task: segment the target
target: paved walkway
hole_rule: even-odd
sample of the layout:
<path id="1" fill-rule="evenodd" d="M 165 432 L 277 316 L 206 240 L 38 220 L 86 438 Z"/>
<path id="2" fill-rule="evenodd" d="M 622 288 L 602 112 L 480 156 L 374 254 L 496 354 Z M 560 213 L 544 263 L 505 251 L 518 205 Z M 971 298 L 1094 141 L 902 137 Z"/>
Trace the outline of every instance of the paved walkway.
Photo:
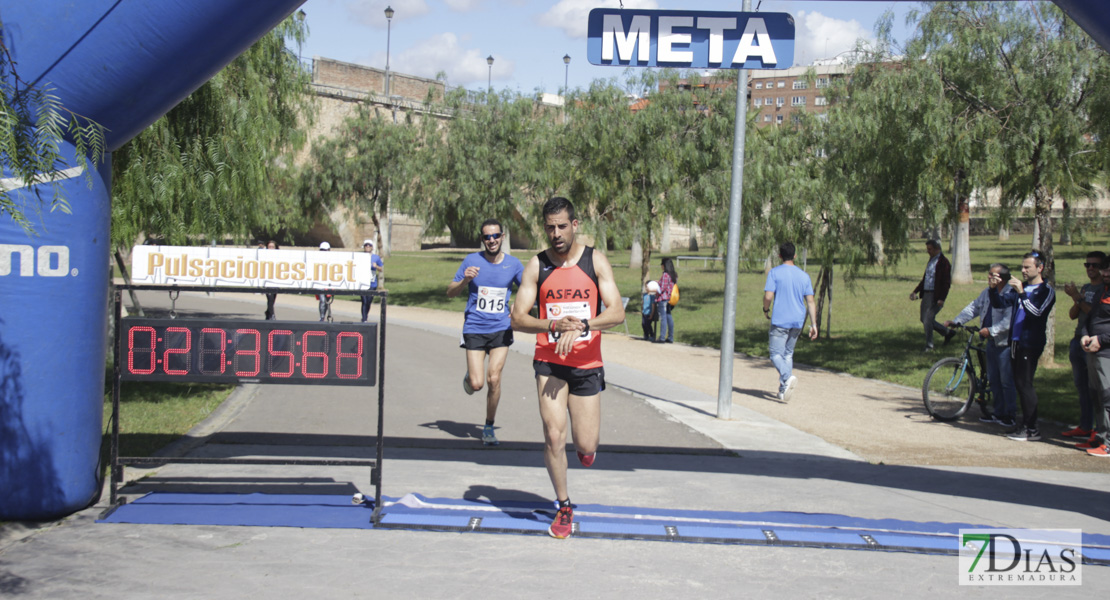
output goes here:
<path id="1" fill-rule="evenodd" d="M 957 591 L 957 560 L 953 557 L 837 550 L 582 539 L 556 540 L 529 536 L 277 528 L 94 524 L 103 505 L 36 529 L 11 523 L 0 532 L 0 595 L 5 597 L 234 598 L 264 594 L 269 598 L 323 598 L 359 594 L 435 597 L 551 597 L 650 598 L 752 596 L 843 597 L 933 596 Z M 679 345 L 650 345 L 618 335 L 605 335 L 608 389 L 604 394 L 601 454 L 591 470 L 572 466 L 568 481 L 574 502 L 675 509 L 832 513 L 856 517 L 969 523 L 1020 528 L 1075 528 L 1110 535 L 1110 478 L 1107 474 L 975 466 L 928 466 L 928 456 L 915 464 L 889 464 L 868 456 L 868 443 L 855 448 L 831 442 L 845 427 L 831 420 L 821 437 L 763 413 L 805 411 L 821 403 L 837 405 L 841 412 L 904 402 L 901 419 L 926 442 L 944 431 L 913 418 L 902 388 L 825 373 L 803 371 L 800 391 L 790 404 L 765 411 L 775 376 L 766 361 L 737 358 L 732 421 L 716 420 L 716 352 Z M 478 439 L 485 398 L 460 391 L 464 362 L 457 344 L 462 315 L 390 306 L 386 359 L 386 455 L 383 465 L 383 493 L 394 498 L 412 492 L 429 497 L 548 501 L 553 495 L 542 462 L 542 442 L 530 364 L 531 336 L 519 336 L 506 368 L 498 425 L 502 446 L 484 449 Z M 199 456 L 369 456 L 376 390 L 303 386 L 245 386 L 171 451 Z M 146 472 L 129 468 L 130 494 L 150 490 L 343 494 L 372 491 L 366 469 L 351 468 L 170 465 Z M 183 294 L 176 307 L 183 314 L 261 315 L 262 296 Z M 1043 451 L 1034 444 L 1014 444 L 973 428 L 946 428 L 1014 453 Z M 314 319 L 315 307 L 310 298 L 281 298 L 279 318 Z M 1087 566 L 1084 585 L 1101 590 L 1110 582 L 1110 568 Z M 337 303 L 337 318 L 357 318 L 355 303 Z M 1008 589 L 1008 596 L 1038 596 L 1049 588 Z M 165 309 L 164 295 L 144 294 L 143 305 Z"/>

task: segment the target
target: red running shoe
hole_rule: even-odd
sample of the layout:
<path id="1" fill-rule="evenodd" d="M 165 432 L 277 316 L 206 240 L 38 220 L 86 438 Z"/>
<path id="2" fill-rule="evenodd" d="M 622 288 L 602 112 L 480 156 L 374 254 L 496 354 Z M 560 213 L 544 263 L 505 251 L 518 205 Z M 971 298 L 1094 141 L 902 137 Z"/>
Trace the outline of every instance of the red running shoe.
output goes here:
<path id="1" fill-rule="evenodd" d="M 1087 450 L 1087 454 L 1092 456 L 1101 457 L 1110 457 L 1110 449 L 1105 445 L 1101 445 L 1097 447 Z"/>
<path id="2" fill-rule="evenodd" d="M 583 466 L 588 468 L 593 464 L 596 457 L 596 452 L 586 455 L 580 452 L 576 451 L 578 458 Z"/>
<path id="3" fill-rule="evenodd" d="M 569 506 L 565 506 L 560 508 L 548 530 L 549 536 L 559 539 L 565 539 L 571 535 L 573 522 L 573 509 Z"/>
<path id="4" fill-rule="evenodd" d="M 1084 429 L 1080 427 L 1076 427 L 1070 430 L 1062 432 L 1061 435 L 1065 437 L 1087 437 L 1091 435 L 1092 431 L 1087 429 Z"/>
<path id="5" fill-rule="evenodd" d="M 1082 442 L 1076 444 L 1075 447 L 1082 450 L 1088 450 L 1096 448 L 1103 444 L 1096 440 L 1096 436 L 1092 434 L 1086 441 Z"/>

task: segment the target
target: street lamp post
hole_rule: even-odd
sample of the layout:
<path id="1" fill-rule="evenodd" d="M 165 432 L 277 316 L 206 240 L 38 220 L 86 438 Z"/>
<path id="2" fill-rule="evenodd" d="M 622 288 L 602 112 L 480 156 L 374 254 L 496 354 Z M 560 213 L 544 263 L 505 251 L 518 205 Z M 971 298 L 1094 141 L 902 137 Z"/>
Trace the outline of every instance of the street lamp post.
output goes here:
<path id="1" fill-rule="evenodd" d="M 389 62 L 390 54 L 391 22 L 395 11 L 388 5 L 384 12 L 385 16 L 387 19 L 387 58 L 385 68 L 385 94 L 388 99 L 390 96 L 390 66 Z"/>
<path id="2" fill-rule="evenodd" d="M 489 72 L 487 86 L 487 92 L 491 92 L 492 70 L 492 66 L 494 62 L 494 58 L 491 54 L 486 60 L 489 67 Z"/>
<path id="3" fill-rule="evenodd" d="M 564 125 L 567 121 L 567 99 L 569 91 L 569 65 L 571 61 L 569 54 L 564 54 L 563 61 L 565 65 L 565 73 L 563 97 L 564 105 L 564 113 L 563 117 Z"/>

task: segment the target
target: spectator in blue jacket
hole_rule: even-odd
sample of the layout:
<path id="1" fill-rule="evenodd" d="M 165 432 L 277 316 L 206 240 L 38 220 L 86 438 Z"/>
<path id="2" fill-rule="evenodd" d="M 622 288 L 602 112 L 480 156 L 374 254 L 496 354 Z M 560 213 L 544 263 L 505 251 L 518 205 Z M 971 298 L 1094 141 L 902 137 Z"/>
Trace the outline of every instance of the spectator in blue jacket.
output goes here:
<path id="1" fill-rule="evenodd" d="M 1007 436 L 1014 441 L 1039 441 L 1041 437 L 1037 425 L 1037 395 L 1033 384 L 1037 363 L 1046 345 L 1047 321 L 1055 302 L 1055 291 L 1043 280 L 1044 258 L 1040 252 L 1034 251 L 1023 255 L 1022 270 L 1024 282 L 1014 277 L 1008 282 L 1012 289 L 1006 293 L 990 292 L 991 305 L 996 308 L 1011 307 L 1012 313 L 1010 343 L 1015 385 L 1021 402 L 1022 422 Z"/>

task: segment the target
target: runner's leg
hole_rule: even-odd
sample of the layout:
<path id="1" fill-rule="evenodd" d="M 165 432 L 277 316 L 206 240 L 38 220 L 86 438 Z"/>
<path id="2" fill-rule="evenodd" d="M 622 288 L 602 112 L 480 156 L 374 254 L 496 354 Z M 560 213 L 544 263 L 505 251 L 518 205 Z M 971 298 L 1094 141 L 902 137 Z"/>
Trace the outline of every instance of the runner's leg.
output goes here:
<path id="1" fill-rule="evenodd" d="M 601 410 L 600 409 L 600 393 L 589 396 L 578 396 L 568 394 L 568 405 L 572 427 L 572 436 L 576 451 L 584 455 L 591 455 L 597 451 L 599 444 Z"/>
<path id="2" fill-rule="evenodd" d="M 476 392 L 485 386 L 485 360 L 486 350 L 476 350 L 466 349 L 467 370 L 471 386 Z"/>
<path id="3" fill-rule="evenodd" d="M 487 393 L 487 397 L 486 418 L 487 422 L 494 421 L 501 396 L 501 381 L 502 371 L 506 362 L 509 348 L 506 345 L 501 347 L 493 348 L 489 351 L 489 359 L 487 379 L 489 386 Z"/>
<path id="4" fill-rule="evenodd" d="M 566 476 L 567 466 L 566 443 L 569 387 L 566 382 L 552 376 L 544 375 L 536 375 L 539 404 L 539 408 L 545 439 L 544 461 L 558 500 L 568 500 Z"/>

